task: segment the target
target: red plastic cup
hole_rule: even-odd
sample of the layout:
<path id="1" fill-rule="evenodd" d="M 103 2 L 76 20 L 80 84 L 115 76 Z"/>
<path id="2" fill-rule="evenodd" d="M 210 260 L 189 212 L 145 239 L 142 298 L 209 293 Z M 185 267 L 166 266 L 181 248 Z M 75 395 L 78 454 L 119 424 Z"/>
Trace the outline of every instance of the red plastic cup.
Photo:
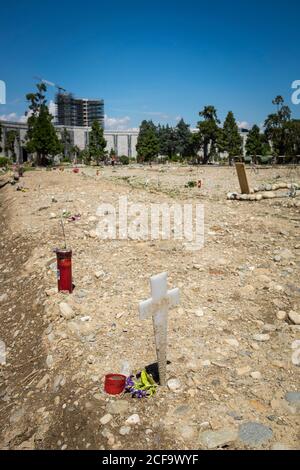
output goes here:
<path id="1" fill-rule="evenodd" d="M 123 392 L 125 388 L 126 378 L 126 376 L 119 374 L 107 374 L 105 377 L 105 381 L 104 388 L 105 392 L 111 395 L 117 395 Z"/>

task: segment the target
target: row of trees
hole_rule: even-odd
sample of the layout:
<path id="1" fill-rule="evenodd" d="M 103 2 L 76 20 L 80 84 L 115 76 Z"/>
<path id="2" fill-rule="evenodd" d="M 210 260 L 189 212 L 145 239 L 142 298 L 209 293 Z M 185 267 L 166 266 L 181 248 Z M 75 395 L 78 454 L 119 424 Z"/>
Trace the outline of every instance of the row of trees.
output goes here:
<path id="1" fill-rule="evenodd" d="M 160 125 L 156 127 L 152 121 L 143 121 L 141 125 L 138 139 L 137 148 L 138 157 L 140 161 L 150 161 L 158 155 L 164 155 L 171 158 L 176 155 L 182 158 L 186 158 L 190 157 L 197 158 L 199 150 L 203 149 L 203 162 L 206 163 L 213 156 L 220 152 L 227 152 L 230 157 L 240 155 L 242 151 L 242 141 L 236 121 L 232 112 L 229 112 L 225 120 L 223 127 L 220 127 L 220 122 L 218 118 L 216 109 L 212 106 L 207 106 L 198 114 L 203 118 L 198 124 L 198 132 L 192 132 L 189 125 L 185 123 L 183 119 L 180 120 L 176 127 L 164 126 Z"/>
<path id="2" fill-rule="evenodd" d="M 227 115 L 222 127 L 217 115 L 217 109 L 213 106 L 205 106 L 199 114 L 201 118 L 197 125 L 197 132 L 192 133 L 188 124 L 182 119 L 175 128 L 167 126 L 155 126 L 152 121 L 143 121 L 140 127 L 137 147 L 138 159 L 142 161 L 150 161 L 159 155 L 165 155 L 171 158 L 175 155 L 185 158 L 189 157 L 199 160 L 198 154 L 201 149 L 203 155 L 202 162 L 206 163 L 213 157 L 226 153 L 229 159 L 243 154 L 243 142 L 234 114 L 230 111 Z M 275 156 L 292 156 L 300 154 L 300 121 L 292 119 L 290 108 L 284 104 L 282 96 L 277 96 L 272 102 L 277 107 L 277 111 L 269 115 L 264 124 L 265 130 L 263 134 L 257 125 L 254 125 L 247 135 L 246 150 L 247 154 L 255 157 L 259 155 L 264 156 L 272 153 Z"/>
<path id="3" fill-rule="evenodd" d="M 264 125 L 265 129 L 265 135 L 272 143 L 274 154 L 278 156 L 281 155 L 300 155 L 300 120 L 292 119 L 290 108 L 285 104 L 282 96 L 277 96 L 272 103 L 277 107 L 276 112 L 269 115 L 265 121 Z"/>
<path id="4" fill-rule="evenodd" d="M 200 120 L 197 125 L 197 132 L 192 132 L 189 125 L 182 118 L 175 127 L 159 125 L 155 126 L 152 121 L 142 121 L 136 147 L 139 161 L 151 161 L 160 155 L 173 159 L 184 159 L 191 158 L 199 162 L 199 151 L 204 156 L 200 159 L 204 164 L 221 153 L 227 155 L 230 161 L 233 157 L 242 155 L 243 151 L 242 147 L 243 143 L 234 114 L 230 111 L 227 115 L 222 127 L 215 106 L 205 106 L 203 110 L 199 112 Z M 107 158 L 106 143 L 103 129 L 97 121 L 93 123 L 86 149 L 82 151 L 76 146 L 72 145 L 70 133 L 64 128 L 59 136 L 52 122 L 53 118 L 49 111 L 46 98 L 47 89 L 45 83 L 39 83 L 36 92 L 27 94 L 26 98 L 29 104 L 28 111 L 28 130 L 26 138 L 26 151 L 37 154 L 37 163 L 42 165 L 47 164 L 49 157 L 62 154 L 65 160 L 71 160 L 74 156 L 76 161 L 81 160 L 88 164 L 93 161 L 98 164 Z M 290 108 L 285 104 L 282 96 L 278 96 L 272 101 L 277 110 L 268 116 L 264 124 L 265 129 L 263 134 L 256 124 L 247 135 L 246 150 L 247 154 L 254 156 L 272 154 L 276 156 L 283 155 L 291 156 L 300 154 L 300 121 L 292 119 Z M 14 156 L 16 139 L 19 137 L 16 131 L 12 130 L 6 133 L 5 150 Z"/>

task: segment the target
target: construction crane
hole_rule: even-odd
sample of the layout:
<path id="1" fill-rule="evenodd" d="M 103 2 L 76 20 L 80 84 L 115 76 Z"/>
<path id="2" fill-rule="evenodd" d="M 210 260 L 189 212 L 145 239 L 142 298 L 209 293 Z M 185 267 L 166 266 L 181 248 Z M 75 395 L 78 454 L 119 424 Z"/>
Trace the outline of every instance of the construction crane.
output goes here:
<path id="1" fill-rule="evenodd" d="M 62 87 L 61 86 L 47 80 L 37 76 L 33 77 L 33 78 L 38 80 L 45 84 L 49 85 L 50 86 L 56 87 L 57 88 L 59 93 L 66 92 L 67 90 Z"/>

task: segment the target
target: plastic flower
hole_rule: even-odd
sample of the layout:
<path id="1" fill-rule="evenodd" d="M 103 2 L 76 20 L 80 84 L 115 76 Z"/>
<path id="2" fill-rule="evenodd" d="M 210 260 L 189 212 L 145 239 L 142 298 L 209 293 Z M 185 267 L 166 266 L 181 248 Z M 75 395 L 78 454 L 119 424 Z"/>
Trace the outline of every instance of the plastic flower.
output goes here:
<path id="1" fill-rule="evenodd" d="M 155 382 L 153 378 L 149 373 L 148 375 L 145 369 L 139 374 L 139 378 L 135 378 L 133 374 L 126 379 L 125 389 L 127 392 L 132 394 L 132 396 L 140 399 L 149 396 L 153 396 L 156 392 L 158 386 Z"/>

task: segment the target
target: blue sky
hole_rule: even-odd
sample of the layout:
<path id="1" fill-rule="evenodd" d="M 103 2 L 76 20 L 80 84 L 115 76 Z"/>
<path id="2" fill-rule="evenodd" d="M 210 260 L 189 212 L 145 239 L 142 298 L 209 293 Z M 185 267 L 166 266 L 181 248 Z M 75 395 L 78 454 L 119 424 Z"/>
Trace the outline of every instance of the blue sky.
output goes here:
<path id="1" fill-rule="evenodd" d="M 156 122 L 175 124 L 178 118 L 182 117 L 193 126 L 198 122 L 198 113 L 206 104 L 214 104 L 222 121 L 229 110 L 233 111 L 238 121 L 261 124 L 266 116 L 273 108 L 271 102 L 275 95 L 283 94 L 295 117 L 300 118 L 300 105 L 296 106 L 291 103 L 291 83 L 300 78 L 300 1 L 253 0 L 248 2 L 229 0 L 204 1 L 200 0 L 104 1 L 99 0 L 71 1 L 28 0 L 23 2 L 2 2 L 0 13 L 0 42 L 1 46 L 0 79 L 5 80 L 7 87 L 7 105 L 0 105 L 0 118 L 21 118 L 26 108 L 25 94 L 34 89 L 34 76 L 39 76 L 61 85 L 79 97 L 104 98 L 107 128 L 135 128 L 144 119 L 152 119 Z M 54 89 L 49 87 L 49 100 L 53 99 Z"/>

